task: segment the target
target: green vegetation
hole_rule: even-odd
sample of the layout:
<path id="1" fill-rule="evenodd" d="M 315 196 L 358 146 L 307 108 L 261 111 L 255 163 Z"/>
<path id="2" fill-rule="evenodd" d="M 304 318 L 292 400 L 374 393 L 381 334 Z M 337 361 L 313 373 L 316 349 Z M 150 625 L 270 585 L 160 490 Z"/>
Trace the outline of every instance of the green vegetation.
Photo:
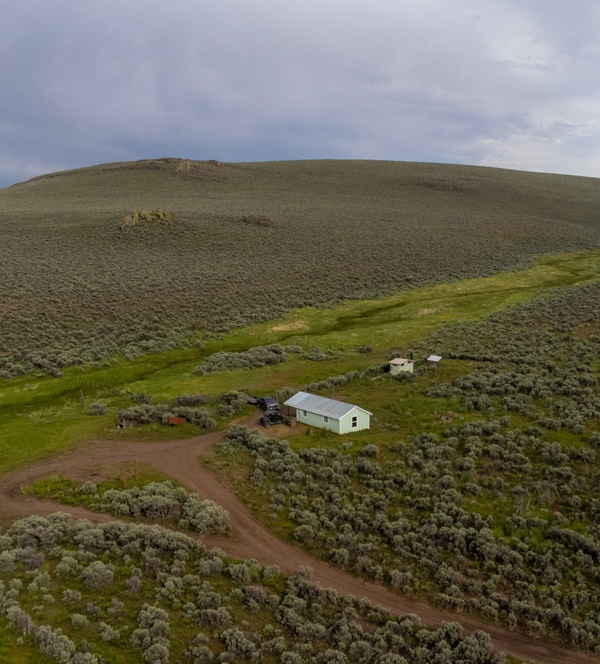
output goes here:
<path id="1" fill-rule="evenodd" d="M 250 394 L 269 393 L 290 385 L 298 387 L 335 375 L 385 362 L 392 347 L 404 353 L 415 340 L 425 337 L 443 324 L 480 319 L 493 312 L 532 298 L 550 288 L 597 279 L 600 250 L 572 255 L 542 258 L 529 270 L 409 290 L 387 298 L 351 301 L 329 309 L 308 308 L 291 311 L 282 319 L 235 330 L 225 336 L 206 341 L 204 348 L 174 350 L 119 362 L 109 367 L 94 368 L 89 366 L 66 368 L 61 378 L 28 376 L 0 382 L 0 471 L 31 461 L 52 450 L 69 448 L 76 441 L 88 438 L 171 438 L 193 434 L 189 428 L 167 429 L 160 424 L 122 432 L 114 430 L 118 411 L 132 406 L 132 394 L 150 393 L 155 402 L 173 402 L 178 395 L 199 394 L 214 396 L 241 389 Z M 284 363 L 241 371 L 227 371 L 200 376 L 191 373 L 200 361 L 218 352 L 240 352 L 259 345 L 282 343 L 310 350 L 315 346 L 328 350 L 347 349 L 333 359 L 319 363 L 304 359 L 293 353 Z M 105 415 L 87 416 L 89 409 L 94 402 L 106 403 L 109 409 Z M 212 408 L 218 427 L 224 424 L 227 413 Z M 361 352 L 366 345 L 373 347 L 373 353 Z"/>
<path id="2" fill-rule="evenodd" d="M 73 480 L 56 474 L 36 481 L 33 485 L 21 488 L 23 493 L 35 495 L 39 499 L 49 499 L 59 501 L 66 505 L 71 504 L 79 504 L 90 508 L 90 497 L 84 493 L 79 494 L 79 484 Z M 141 488 L 147 484 L 158 482 L 172 481 L 161 472 L 145 464 L 136 464 L 134 476 L 127 475 L 127 484 L 129 488 L 137 487 Z M 111 480 L 104 480 L 96 484 L 99 493 L 112 489 L 123 489 L 123 477 L 119 476 Z"/>
<path id="3" fill-rule="evenodd" d="M 0 370 L 5 378 L 30 372 L 58 377 L 70 365 L 110 366 L 116 357 L 132 360 L 143 355 L 187 346 L 205 335 L 275 318 L 292 309 L 307 306 L 330 307 L 343 300 L 376 297 L 427 284 L 441 283 L 525 267 L 538 255 L 599 247 L 600 233 L 597 222 L 600 194 L 595 179 L 446 165 L 351 161 L 318 161 L 245 164 L 226 164 L 165 159 L 101 166 L 45 176 L 0 191 L 0 263 L 5 271 L 0 288 Z M 119 229 L 129 215 L 131 224 Z"/>
<path id="4" fill-rule="evenodd" d="M 246 369 L 267 366 L 273 366 L 286 361 L 286 349 L 278 344 L 273 344 L 269 346 L 259 346 L 240 352 L 218 352 L 211 355 L 200 365 L 194 369 L 194 374 L 203 375 L 231 370 Z"/>
<path id="5" fill-rule="evenodd" d="M 167 159 L 103 166 L 46 176 L 0 191 L 0 259 L 6 276 L 0 287 L 0 472 L 87 438 L 122 440 L 171 439 L 226 426 L 234 415 L 249 413 L 248 394 L 286 394 L 303 386 L 362 405 L 374 413 L 372 429 L 341 439 L 326 431 L 297 429 L 286 443 L 235 426 L 211 463 L 273 529 L 335 564 L 404 592 L 426 596 L 434 603 L 588 650 L 600 649 L 600 525 L 598 447 L 600 443 L 600 231 L 597 218 L 600 190 L 592 179 L 451 166 L 373 162 L 302 162 L 228 165 Z M 56 516 L 18 521 L 0 540 L 0 656 L 13 661 L 133 661 L 215 660 L 428 662 L 434 650 L 441 661 L 500 662 L 485 637 L 463 638 L 455 625 L 427 633 L 411 619 L 393 619 L 367 606 L 315 588 L 305 573 L 289 580 L 250 561 L 234 562 L 166 529 L 118 523 L 98 527 Z M 126 518 L 151 517 L 194 530 L 223 530 L 227 521 L 216 505 L 205 505 L 182 489 L 152 477 L 127 491 L 52 477 L 34 486 L 34 493 L 105 510 Z M 395 379 L 380 370 L 390 356 L 413 352 L 417 361 L 416 375 Z M 170 430 L 163 426 L 171 416 L 185 416 L 190 424 Z M 434 351 L 445 358 L 437 371 L 422 360 Z M 141 426 L 118 430 L 117 422 Z"/>
<path id="6" fill-rule="evenodd" d="M 84 506 L 92 510 L 109 513 L 121 518 L 147 519 L 194 532 L 206 534 L 226 534 L 229 530 L 229 514 L 220 506 L 209 500 L 202 501 L 194 494 L 168 480 L 163 482 L 153 482 L 139 486 L 137 482 L 135 486 L 128 489 L 113 488 L 110 483 L 98 484 L 88 481 L 80 486 L 70 478 L 52 477 L 37 482 L 32 486 L 23 488 L 23 493 L 32 493 L 39 498 L 50 498 L 65 504 Z"/>
<path id="7" fill-rule="evenodd" d="M 15 522 L 0 538 L 0 633 L 3 637 L 0 653 L 31 653 L 31 660 L 10 660 L 36 662 L 35 650 L 43 656 L 39 661 L 91 664 L 107 663 L 230 662 L 248 661 L 281 662 L 285 664 L 369 662 L 396 664 L 426 664 L 442 653 L 443 662 L 467 664 L 501 664 L 507 660 L 493 651 L 489 637 L 480 631 L 466 637 L 457 623 L 449 623 L 437 630 L 426 630 L 415 616 L 394 617 L 362 600 L 341 596 L 312 582 L 307 568 L 294 577 L 284 577 L 276 567 L 262 567 L 254 561 L 229 561 L 217 548 L 207 552 L 199 542 L 156 526 L 143 526 L 118 522 L 95 526 L 88 521 L 70 522 L 68 515 L 58 513 L 47 518 L 31 517 Z"/>
<path id="8" fill-rule="evenodd" d="M 341 438 L 327 431 L 307 431 L 310 435 L 290 437 L 289 442 L 266 438 L 259 432 L 233 426 L 219 449 L 216 467 L 220 464 L 245 487 L 244 499 L 260 506 L 256 512 L 280 533 L 309 548 L 314 553 L 355 573 L 387 584 L 403 593 L 426 595 L 432 603 L 448 609 L 473 612 L 486 619 L 534 634 L 558 638 L 571 647 L 600 651 L 600 594 L 597 581 L 600 576 L 600 502 L 597 497 L 600 480 L 600 431 L 600 282 L 562 289 L 475 323 L 448 326 L 411 346 L 416 354 L 432 348 L 445 357 L 439 369 L 421 365 L 415 376 L 365 378 L 339 385 L 346 399 L 374 411 L 374 428 Z"/>

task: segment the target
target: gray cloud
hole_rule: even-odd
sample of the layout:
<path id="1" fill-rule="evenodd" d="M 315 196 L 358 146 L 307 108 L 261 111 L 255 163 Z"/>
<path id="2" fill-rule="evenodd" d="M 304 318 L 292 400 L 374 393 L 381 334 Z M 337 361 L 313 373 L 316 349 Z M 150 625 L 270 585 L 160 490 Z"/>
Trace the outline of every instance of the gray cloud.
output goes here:
<path id="1" fill-rule="evenodd" d="M 284 3 L 273 0 L 223 0 L 159 2 L 155 0 L 87 3 L 65 0 L 42 3 L 26 0 L 4 8 L 0 48 L 0 81 L 5 92 L 0 99 L 0 186 L 40 173 L 102 162 L 163 156 L 239 161 L 310 158 L 371 158 L 465 163 L 600 176 L 600 95 L 595 84 L 600 74 L 600 50 L 594 28 L 600 23 L 600 7 L 596 0 L 530 0 L 525 3 L 514 0 L 423 0 L 417 4 L 400 0 L 289 0 Z"/>

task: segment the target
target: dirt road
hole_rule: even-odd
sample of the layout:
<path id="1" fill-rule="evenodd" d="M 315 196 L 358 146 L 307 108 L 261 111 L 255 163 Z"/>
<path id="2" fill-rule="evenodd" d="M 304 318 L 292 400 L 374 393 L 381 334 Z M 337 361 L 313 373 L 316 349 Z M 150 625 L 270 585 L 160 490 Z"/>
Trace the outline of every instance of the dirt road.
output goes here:
<path id="1" fill-rule="evenodd" d="M 232 529 L 231 537 L 203 537 L 202 541 L 209 546 L 218 546 L 233 558 L 255 558 L 262 564 L 275 564 L 287 572 L 296 572 L 300 566 L 312 566 L 314 580 L 341 593 L 364 597 L 394 613 L 415 613 L 427 626 L 436 627 L 447 621 L 459 621 L 466 631 L 484 630 L 489 633 L 497 649 L 523 660 L 551 664 L 598 664 L 600 659 L 588 653 L 570 651 L 543 640 L 497 627 L 469 617 L 437 609 L 425 602 L 396 594 L 383 586 L 357 578 L 314 557 L 297 547 L 278 538 L 254 518 L 242 502 L 198 461 L 198 457 L 204 454 L 225 435 L 220 431 L 189 439 L 166 442 L 137 442 L 91 441 L 65 452 L 0 477 L 0 518 L 5 521 L 34 514 L 45 515 L 61 510 L 98 522 L 112 520 L 111 516 L 24 496 L 20 492 L 20 487 L 54 473 L 81 480 L 96 479 L 103 476 L 107 468 L 135 458 L 140 463 L 146 463 L 167 474 L 203 498 L 212 500 L 224 507 L 230 514 Z M 254 417 L 247 424 L 255 422 Z"/>

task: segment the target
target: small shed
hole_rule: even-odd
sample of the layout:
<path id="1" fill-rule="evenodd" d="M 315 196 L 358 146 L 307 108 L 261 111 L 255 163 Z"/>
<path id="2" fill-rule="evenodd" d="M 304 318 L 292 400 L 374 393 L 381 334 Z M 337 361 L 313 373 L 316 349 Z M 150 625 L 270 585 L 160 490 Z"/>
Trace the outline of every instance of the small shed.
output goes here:
<path id="1" fill-rule="evenodd" d="M 396 358 L 389 361 L 390 373 L 392 375 L 396 375 L 402 373 L 413 373 L 414 369 L 414 361 L 411 359 L 400 358 Z"/>
<path id="2" fill-rule="evenodd" d="M 430 355 L 427 359 L 428 362 L 432 365 L 436 367 L 438 366 L 442 358 L 441 356 L 437 355 Z"/>
<path id="3" fill-rule="evenodd" d="M 370 417 L 372 413 L 358 406 L 300 391 L 285 402 L 286 406 L 296 408 L 296 421 L 323 429 L 328 429 L 339 434 L 344 434 L 370 428 Z"/>

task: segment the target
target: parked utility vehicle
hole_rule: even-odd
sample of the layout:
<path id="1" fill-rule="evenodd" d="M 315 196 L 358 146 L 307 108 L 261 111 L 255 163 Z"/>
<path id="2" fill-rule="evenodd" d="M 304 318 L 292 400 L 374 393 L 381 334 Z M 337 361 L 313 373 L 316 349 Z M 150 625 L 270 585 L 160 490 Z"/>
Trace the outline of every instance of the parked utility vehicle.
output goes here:
<path id="1" fill-rule="evenodd" d="M 289 421 L 287 417 L 283 415 L 280 411 L 267 411 L 259 420 L 260 425 L 266 428 L 272 425 L 281 423 L 289 425 Z"/>
<path id="2" fill-rule="evenodd" d="M 259 408 L 265 412 L 279 412 L 279 405 L 276 399 L 270 396 L 263 397 L 256 397 L 256 404 Z"/>

